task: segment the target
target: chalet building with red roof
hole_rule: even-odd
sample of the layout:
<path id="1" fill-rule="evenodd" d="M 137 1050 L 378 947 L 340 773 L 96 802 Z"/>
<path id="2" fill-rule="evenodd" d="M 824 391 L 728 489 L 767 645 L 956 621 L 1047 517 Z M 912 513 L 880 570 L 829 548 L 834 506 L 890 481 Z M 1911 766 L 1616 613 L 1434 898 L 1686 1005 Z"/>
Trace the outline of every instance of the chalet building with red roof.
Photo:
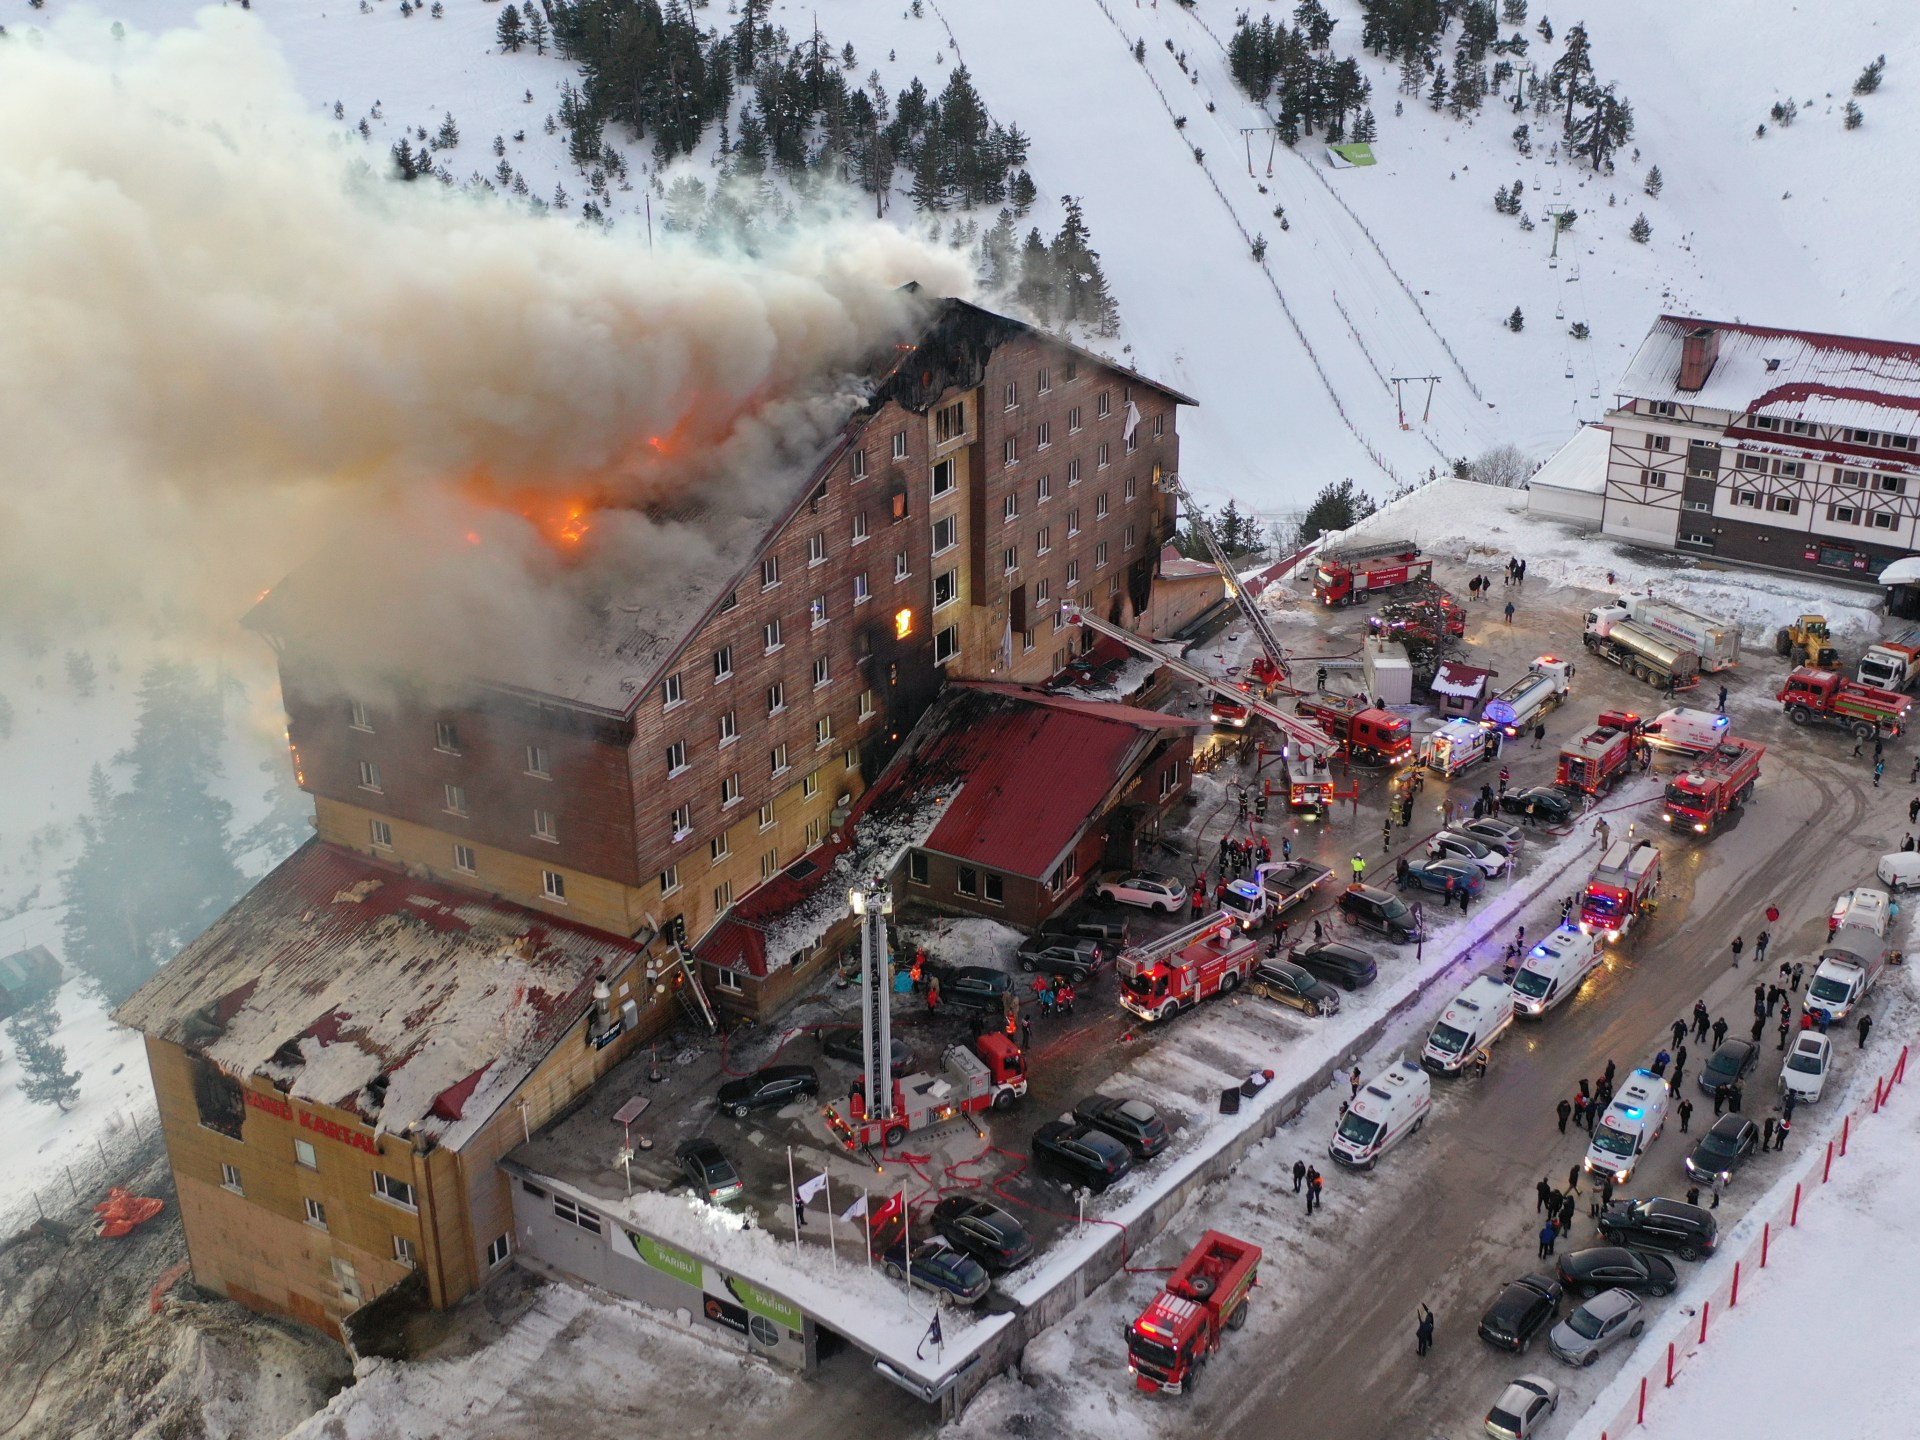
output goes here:
<path id="1" fill-rule="evenodd" d="M 1874 582 L 1888 564 L 1920 548 L 1920 345 L 1667 315 L 1659 317 L 1618 383 L 1608 440 L 1600 529 L 1625 540 L 1746 563 Z"/>

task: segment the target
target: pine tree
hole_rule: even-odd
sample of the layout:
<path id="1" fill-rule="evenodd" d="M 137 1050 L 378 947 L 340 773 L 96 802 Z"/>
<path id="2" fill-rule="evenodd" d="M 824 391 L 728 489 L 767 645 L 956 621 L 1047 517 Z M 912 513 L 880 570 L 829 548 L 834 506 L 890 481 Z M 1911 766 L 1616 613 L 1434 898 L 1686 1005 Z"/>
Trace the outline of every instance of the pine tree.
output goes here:
<path id="1" fill-rule="evenodd" d="M 1015 216 L 1024 217 L 1032 207 L 1037 197 L 1037 187 L 1029 172 L 1022 168 L 1014 176 L 1009 187 L 1009 195 Z"/>
<path id="2" fill-rule="evenodd" d="M 1021 250 L 1019 285 L 1016 290 L 1016 297 L 1027 310 L 1043 323 L 1051 323 L 1056 309 L 1056 292 L 1054 260 L 1047 244 L 1037 227 L 1032 227 Z"/>
<path id="3" fill-rule="evenodd" d="M 1428 97 L 1429 108 L 1437 112 L 1445 106 L 1448 93 L 1448 79 L 1446 66 L 1442 64 L 1435 69 Z"/>
<path id="4" fill-rule="evenodd" d="M 390 151 L 396 172 L 401 179 L 409 182 L 415 180 L 421 171 L 409 137 L 402 135 Z"/>
<path id="5" fill-rule="evenodd" d="M 1616 95 L 1613 85 L 1601 89 L 1589 89 L 1586 99 L 1591 109 L 1568 128 L 1569 145 L 1574 154 L 1589 159 L 1596 174 L 1609 167 L 1612 155 L 1632 137 L 1634 126 L 1631 104 Z"/>
<path id="6" fill-rule="evenodd" d="M 1629 236 L 1638 243 L 1645 244 L 1650 239 L 1652 228 L 1644 213 L 1641 213 L 1629 228 Z"/>
<path id="7" fill-rule="evenodd" d="M 1517 304 L 1505 322 L 1507 328 L 1514 333 L 1520 333 L 1524 327 L 1524 318 L 1521 308 Z"/>
<path id="8" fill-rule="evenodd" d="M 525 31 L 520 12 L 515 4 L 509 3 L 502 12 L 496 27 L 496 41 L 504 52 L 517 52 L 525 41 Z"/>
<path id="9" fill-rule="evenodd" d="M 1882 54 L 1865 67 L 1853 86 L 1853 92 L 1857 97 L 1875 93 L 1880 86 L 1886 63 L 1886 56 Z"/>
<path id="10" fill-rule="evenodd" d="M 1503 23 L 1511 25 L 1522 25 L 1526 22 L 1528 10 L 1527 0 L 1504 0 L 1501 14 Z"/>
<path id="11" fill-rule="evenodd" d="M 91 657 L 83 652 L 68 652 L 65 658 L 65 666 L 68 682 L 78 697 L 84 699 L 91 698 L 95 692 L 97 681 L 97 672 Z"/>
<path id="12" fill-rule="evenodd" d="M 1532 152 L 1530 133 L 1530 127 L 1523 123 L 1512 132 L 1511 138 L 1516 149 L 1522 156 L 1530 156 Z"/>
<path id="13" fill-rule="evenodd" d="M 1576 321 L 1570 326 L 1569 334 L 1573 339 L 1584 340 L 1590 337 L 1590 329 L 1585 321 Z"/>
<path id="14" fill-rule="evenodd" d="M 1544 43 L 1551 44 L 1554 38 L 1554 31 L 1549 18 L 1543 14 L 1542 18 L 1536 29 Z"/>
<path id="15" fill-rule="evenodd" d="M 66 1050 L 51 1039 L 57 1022 L 50 997 L 13 1015 L 8 1025 L 17 1060 L 23 1072 L 20 1089 L 31 1103 L 55 1105 L 63 1114 L 78 1097 L 80 1074 L 66 1069 Z"/>
<path id="16" fill-rule="evenodd" d="M 1371 497 L 1357 487 L 1351 478 L 1326 484 L 1300 521 L 1299 539 L 1302 544 L 1311 541 L 1326 533 L 1348 529 L 1373 513 L 1376 507 Z"/>
<path id="17" fill-rule="evenodd" d="M 460 133 L 450 112 L 446 112 L 436 135 L 435 142 L 437 149 L 444 150 L 458 147 Z"/>
<path id="18" fill-rule="evenodd" d="M 544 55 L 551 35 L 548 25 L 537 4 L 530 0 L 526 7 L 525 40 L 534 47 L 537 55 Z"/>
<path id="19" fill-rule="evenodd" d="M 1864 114 L 1856 101 L 1850 100 L 1846 104 L 1843 111 L 1843 125 L 1846 130 L 1854 130 L 1860 128 L 1864 121 Z"/>
<path id="20" fill-rule="evenodd" d="M 1575 24 L 1567 33 L 1565 48 L 1548 72 L 1549 93 L 1556 99 L 1564 101 L 1563 129 L 1572 133 L 1574 105 L 1585 101 L 1593 82 L 1593 70 L 1589 40 L 1583 24 Z"/>
<path id="21" fill-rule="evenodd" d="M 1377 124 L 1373 110 L 1369 106 L 1363 112 L 1354 129 L 1353 137 L 1356 142 L 1371 143 L 1377 139 Z"/>
<path id="22" fill-rule="evenodd" d="M 1658 198 L 1664 185 L 1664 180 L 1659 167 L 1655 165 L 1649 169 L 1644 179 L 1643 188 L 1645 194 L 1653 198 Z"/>

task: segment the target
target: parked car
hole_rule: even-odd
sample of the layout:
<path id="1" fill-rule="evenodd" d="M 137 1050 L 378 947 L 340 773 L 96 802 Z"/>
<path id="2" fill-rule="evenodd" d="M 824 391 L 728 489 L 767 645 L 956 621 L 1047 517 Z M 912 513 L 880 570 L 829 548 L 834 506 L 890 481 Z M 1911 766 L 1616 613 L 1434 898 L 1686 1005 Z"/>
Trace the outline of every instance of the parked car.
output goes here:
<path id="1" fill-rule="evenodd" d="M 991 1273 L 1000 1273 L 1014 1268 L 1030 1259 L 1034 1251 L 1033 1240 L 1016 1219 L 1000 1207 L 980 1199 L 960 1195 L 945 1198 L 935 1205 L 930 1218 L 931 1228 L 961 1250 L 974 1257 Z"/>
<path id="2" fill-rule="evenodd" d="M 1910 891 L 1920 887 L 1920 852 L 1905 851 L 1891 853 L 1881 857 L 1876 868 L 1876 876 L 1895 893 Z"/>
<path id="3" fill-rule="evenodd" d="M 1104 958 L 1098 942 L 1090 939 L 1071 939 L 1038 935 L 1022 943 L 1017 954 L 1018 965 L 1025 972 L 1040 972 L 1064 977 L 1077 985 L 1099 971 Z"/>
<path id="4" fill-rule="evenodd" d="M 1701 1207 L 1658 1197 L 1642 1200 L 1616 1199 L 1603 1209 L 1596 1222 L 1601 1235 L 1612 1244 L 1672 1253 L 1689 1263 L 1714 1250 L 1717 1242 L 1717 1223 L 1711 1212 Z"/>
<path id="5" fill-rule="evenodd" d="M 1484 890 L 1485 880 L 1480 867 L 1470 861 L 1454 857 L 1427 857 L 1406 857 L 1396 868 L 1396 883 L 1401 890 L 1411 886 L 1427 891 L 1456 894 L 1463 888 L 1476 899 Z"/>
<path id="6" fill-rule="evenodd" d="M 1799 1102 L 1814 1103 L 1821 1098 L 1832 1061 L 1832 1042 L 1830 1037 L 1814 1031 L 1801 1031 L 1797 1035 L 1782 1070 L 1781 1081 L 1783 1088 L 1793 1093 Z"/>
<path id="7" fill-rule="evenodd" d="M 1743 1079 L 1755 1066 L 1759 1052 L 1758 1046 L 1746 1039 L 1729 1038 L 1706 1061 L 1698 1077 L 1699 1087 L 1709 1095 L 1717 1095 Z"/>
<path id="8" fill-rule="evenodd" d="M 783 1064 L 766 1067 L 750 1075 L 725 1082 L 718 1088 L 717 1097 L 720 1107 L 738 1118 L 743 1118 L 752 1110 L 780 1106 L 802 1096 L 817 1095 L 819 1087 L 817 1074 L 811 1065 Z"/>
<path id="9" fill-rule="evenodd" d="M 1719 1118 L 1699 1140 L 1694 1149 L 1683 1161 L 1690 1179 L 1717 1189 L 1726 1187 L 1758 1145 L 1759 1129 L 1741 1113 L 1730 1113 Z"/>
<path id="10" fill-rule="evenodd" d="M 1380 967 L 1374 963 L 1373 957 L 1357 946 L 1343 944 L 1337 940 L 1323 940 L 1317 945 L 1301 945 L 1290 957 L 1301 969 L 1345 990 L 1357 990 L 1364 985 L 1370 985 L 1380 976 Z"/>
<path id="11" fill-rule="evenodd" d="M 973 1305 L 984 1297 L 990 1287 L 990 1277 L 977 1259 L 956 1247 L 944 1236 L 936 1235 L 914 1244 L 910 1262 L 903 1237 L 888 1248 L 883 1256 L 883 1267 L 888 1278 L 895 1280 L 908 1276 L 912 1285 L 944 1295 L 963 1305 Z"/>
<path id="12" fill-rule="evenodd" d="M 1511 858 L 1505 851 L 1498 850 L 1480 840 L 1457 831 L 1440 831 L 1427 842 L 1426 852 L 1430 857 L 1441 858 L 1450 857 L 1473 861 L 1489 878 L 1496 878 L 1505 873 L 1512 863 Z"/>
<path id="13" fill-rule="evenodd" d="M 1540 1375 L 1519 1376 L 1507 1385 L 1488 1413 L 1485 1422 L 1486 1433 L 1500 1440 L 1531 1440 L 1544 1432 L 1546 1420 L 1557 1408 L 1560 1387 L 1554 1382 Z"/>
<path id="14" fill-rule="evenodd" d="M 1042 923 L 1037 933 L 1044 936 L 1091 939 L 1099 944 L 1103 953 L 1110 957 L 1125 947 L 1130 939 L 1130 926 L 1127 920 L 1101 918 L 1082 911 L 1076 913 L 1051 917 Z"/>
<path id="15" fill-rule="evenodd" d="M 1100 899 L 1110 902 L 1138 906 L 1158 913 L 1171 914 L 1183 908 L 1188 902 L 1188 889 L 1184 882 L 1175 877 L 1156 873 L 1141 873 L 1129 875 L 1116 875 L 1099 881 L 1095 892 Z"/>
<path id="16" fill-rule="evenodd" d="M 1525 816 L 1529 802 L 1533 804 L 1536 818 L 1552 825 L 1567 824 L 1580 813 L 1580 804 L 1575 798 L 1554 787 L 1536 786 L 1510 792 L 1498 798 L 1500 809 L 1508 815 Z"/>
<path id="17" fill-rule="evenodd" d="M 1677 1275 L 1672 1264 L 1660 1256 L 1620 1246 L 1607 1245 L 1562 1253 L 1557 1272 L 1566 1291 L 1590 1296 L 1606 1289 L 1623 1289 L 1658 1297 L 1668 1295 L 1677 1285 Z"/>
<path id="18" fill-rule="evenodd" d="M 735 1199 L 743 1193 L 744 1187 L 737 1170 L 716 1143 L 707 1138 L 695 1138 L 682 1143 L 676 1152 L 676 1158 L 682 1171 L 692 1186 L 709 1201 L 719 1203 Z"/>
<path id="19" fill-rule="evenodd" d="M 1120 1140 L 1102 1130 L 1077 1119 L 1073 1121 L 1051 1121 L 1041 1126 L 1032 1138 L 1031 1151 L 1036 1171 L 1074 1188 L 1103 1192 L 1130 1172 L 1132 1162 L 1130 1152 Z"/>
<path id="20" fill-rule="evenodd" d="M 864 1063 L 864 1044 L 862 1028 L 858 1025 L 841 1025 L 822 1029 L 820 1036 L 821 1049 L 830 1057 L 857 1065 Z M 897 1037 L 892 1037 L 890 1044 L 890 1072 L 896 1078 L 911 1073 L 914 1067 L 914 1057 L 910 1047 Z"/>
<path id="21" fill-rule="evenodd" d="M 1454 827 L 1459 833 L 1478 840 L 1499 852 L 1512 856 L 1518 853 L 1525 835 L 1521 827 L 1512 823 L 1489 817 L 1479 820 L 1468 820 Z"/>
<path id="22" fill-rule="evenodd" d="M 1012 988 L 1013 980 L 1011 974 L 983 966 L 942 966 L 932 972 L 939 982 L 940 1004 L 944 1006 L 1000 1011 L 1004 1005 L 1004 997 Z"/>
<path id="23" fill-rule="evenodd" d="M 1295 962 L 1275 958 L 1263 960 L 1254 971 L 1248 985 L 1252 992 L 1305 1012 L 1324 1016 L 1338 1013 L 1341 998 L 1334 989 Z"/>
<path id="24" fill-rule="evenodd" d="M 1388 892 L 1363 884 L 1354 884 L 1341 894 L 1337 907 L 1347 922 L 1376 932 L 1397 943 L 1410 943 L 1421 937 L 1415 917 L 1406 903 Z M 1296 962 L 1302 959 L 1295 955 Z"/>
<path id="25" fill-rule="evenodd" d="M 1524 1352 L 1538 1332 L 1555 1318 L 1563 1290 L 1557 1278 L 1540 1273 L 1516 1278 L 1505 1285 L 1483 1315 L 1478 1328 L 1480 1337 L 1494 1346 L 1516 1352 Z"/>
<path id="26" fill-rule="evenodd" d="M 1596 1362 L 1604 1350 L 1620 1339 L 1637 1337 L 1645 1329 L 1645 1308 L 1638 1298 L 1624 1289 L 1610 1289 L 1590 1298 L 1550 1331 L 1548 1341 L 1550 1350 L 1563 1362 L 1584 1367 Z"/>
<path id="27" fill-rule="evenodd" d="M 1094 1095 L 1082 1100 L 1073 1107 L 1074 1118 L 1103 1132 L 1121 1142 L 1135 1159 L 1147 1159 L 1161 1153 L 1170 1141 L 1170 1130 L 1155 1108 L 1139 1099 Z"/>

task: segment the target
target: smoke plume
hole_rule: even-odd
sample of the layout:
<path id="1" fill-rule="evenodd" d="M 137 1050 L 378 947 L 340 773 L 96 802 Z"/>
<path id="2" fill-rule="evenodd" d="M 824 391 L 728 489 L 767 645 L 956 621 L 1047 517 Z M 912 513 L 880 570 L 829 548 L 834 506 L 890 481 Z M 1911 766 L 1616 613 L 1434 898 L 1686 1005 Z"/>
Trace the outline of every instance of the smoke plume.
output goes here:
<path id="1" fill-rule="evenodd" d="M 481 602 L 512 644 L 538 645 L 565 623 L 554 611 L 671 569 L 701 543 L 685 526 L 654 526 L 630 512 L 595 526 L 569 569 L 517 511 L 578 496 L 621 505 L 695 496 L 723 509 L 750 508 L 768 467 L 821 441 L 852 374 L 911 330 L 921 300 L 896 288 L 917 279 L 930 294 L 960 293 L 969 282 L 955 258 L 876 222 L 840 221 L 788 233 L 757 257 L 712 254 L 530 213 L 520 204 L 389 178 L 386 152 L 334 132 L 306 106 L 261 25 L 241 12 L 205 10 L 194 28 L 114 39 L 99 22 L 57 24 L 35 41 L 0 40 L 0 504 L 0 621 L 151 616 L 183 629 L 230 626 L 255 598 L 334 536 L 352 536 L 357 567 L 382 566 L 378 608 L 389 627 L 419 614 L 419 648 L 445 656 L 447 607 Z M 476 494 L 515 502 L 473 517 Z"/>

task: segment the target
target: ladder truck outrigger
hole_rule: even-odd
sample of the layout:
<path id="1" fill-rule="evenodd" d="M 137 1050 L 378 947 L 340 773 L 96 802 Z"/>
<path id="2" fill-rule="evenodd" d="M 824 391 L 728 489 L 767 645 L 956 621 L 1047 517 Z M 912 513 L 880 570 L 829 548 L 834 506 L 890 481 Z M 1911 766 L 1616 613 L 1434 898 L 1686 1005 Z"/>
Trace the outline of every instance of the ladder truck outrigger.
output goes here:
<path id="1" fill-rule="evenodd" d="M 1325 813 L 1337 799 L 1358 795 L 1357 782 L 1349 792 L 1338 789 L 1332 776 L 1331 757 L 1339 746 L 1323 728 L 1272 703 L 1230 679 L 1214 676 L 1160 649 L 1152 640 L 1096 617 L 1078 605 L 1063 600 L 1060 611 L 1065 620 L 1115 640 L 1132 651 L 1157 660 L 1176 675 L 1272 724 L 1287 742 L 1283 754 L 1286 764 L 1289 808 L 1298 812 Z"/>

